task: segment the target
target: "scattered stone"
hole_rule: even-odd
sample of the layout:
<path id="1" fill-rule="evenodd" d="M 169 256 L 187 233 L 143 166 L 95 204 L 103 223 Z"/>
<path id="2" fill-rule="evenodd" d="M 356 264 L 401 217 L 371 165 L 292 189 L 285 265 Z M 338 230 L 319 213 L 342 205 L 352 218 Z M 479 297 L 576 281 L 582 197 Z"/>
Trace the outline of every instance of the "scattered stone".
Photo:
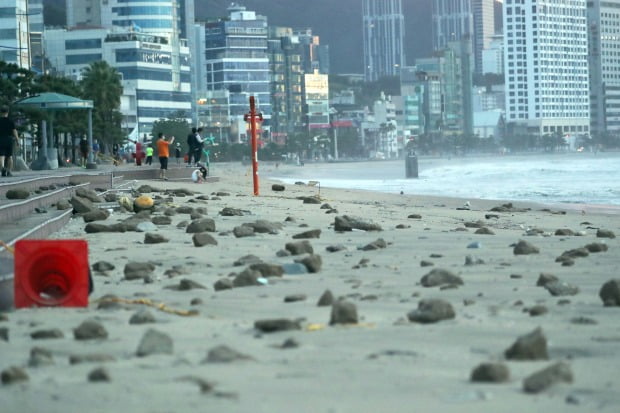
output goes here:
<path id="1" fill-rule="evenodd" d="M 406 218 L 415 219 L 422 219 L 422 216 L 419 214 L 411 214 Z"/>
<path id="2" fill-rule="evenodd" d="M 28 367 L 40 367 L 47 366 L 55 364 L 53 358 L 51 351 L 40 347 L 33 347 L 30 352 L 30 357 L 28 363 Z"/>
<path id="3" fill-rule="evenodd" d="M 284 302 L 287 303 L 302 301 L 305 301 L 307 298 L 308 297 L 304 294 L 292 294 L 284 297 Z"/>
<path id="4" fill-rule="evenodd" d="M 236 276 L 233 281 L 233 286 L 235 287 L 258 286 L 263 285 L 257 280 L 261 277 L 261 273 L 247 268 Z"/>
<path id="5" fill-rule="evenodd" d="M 329 325 L 341 324 L 358 324 L 358 317 L 356 305 L 354 303 L 344 300 L 339 300 L 332 303 L 332 307 L 330 320 Z"/>
<path id="6" fill-rule="evenodd" d="M 499 219 L 499 215 L 495 214 L 485 214 L 485 219 Z"/>
<path id="7" fill-rule="evenodd" d="M 418 308 L 412 311 L 407 314 L 408 318 L 411 322 L 426 323 L 432 323 L 455 318 L 455 313 L 451 304 L 445 300 L 437 299 L 423 299 L 418 304 Z"/>
<path id="8" fill-rule="evenodd" d="M 276 254 L 277 257 L 287 257 L 293 255 L 290 252 L 284 249 L 281 249 L 277 251 Z"/>
<path id="9" fill-rule="evenodd" d="M 206 358 L 202 363 L 230 363 L 235 361 L 252 360 L 253 358 L 249 356 L 239 352 L 225 345 L 221 345 L 211 349 L 208 353 Z"/>
<path id="10" fill-rule="evenodd" d="M 189 224 L 189 222 L 185 220 L 181 221 L 175 226 L 178 228 L 186 228 Z"/>
<path id="11" fill-rule="evenodd" d="M 573 375 L 570 366 L 563 362 L 557 362 L 525 378 L 523 382 L 523 388 L 526 393 L 538 393 L 543 391 L 554 385 L 562 382 L 567 383 L 573 383 Z"/>
<path id="12" fill-rule="evenodd" d="M 151 222 L 156 225 L 169 225 L 172 223 L 172 219 L 169 217 L 171 216 L 163 215 L 152 216 Z"/>
<path id="13" fill-rule="evenodd" d="M 475 231 L 475 234 L 482 235 L 495 235 L 495 233 L 490 229 L 486 227 L 482 227 Z"/>
<path id="14" fill-rule="evenodd" d="M 607 245 L 603 243 L 595 242 L 596 243 L 591 243 L 586 245 L 584 248 L 586 249 L 591 253 L 605 252 L 609 249 Z"/>
<path id="15" fill-rule="evenodd" d="M 491 208 L 490 212 L 526 212 L 532 209 L 528 208 L 518 208 L 514 207 L 512 203 L 506 203 L 499 206 Z"/>
<path id="16" fill-rule="evenodd" d="M 140 309 L 131 316 L 129 320 L 129 324 L 135 325 L 140 324 L 155 323 L 156 320 L 153 314 L 149 310 L 145 309 Z"/>
<path id="17" fill-rule="evenodd" d="M 528 309 L 528 312 L 531 317 L 543 315 L 547 313 L 548 313 L 548 309 L 546 306 L 542 305 L 536 305 Z"/>
<path id="18" fill-rule="evenodd" d="M 153 273 L 155 269 L 155 265 L 147 262 L 130 262 L 125 265 L 124 270 L 124 276 L 125 280 L 130 280 L 143 279 L 149 276 Z"/>
<path id="19" fill-rule="evenodd" d="M 250 254 L 242 257 L 237 260 L 233 263 L 233 266 L 240 266 L 249 265 L 262 262 L 262 260 L 258 257 L 252 254 Z"/>
<path id="20" fill-rule="evenodd" d="M 255 235 L 253 227 L 245 225 L 239 225 L 241 226 L 237 226 L 233 229 L 233 233 L 236 238 L 241 238 L 245 237 L 254 236 Z"/>
<path id="21" fill-rule="evenodd" d="M 366 231 L 382 231 L 381 226 L 377 224 L 365 221 L 360 218 L 346 215 L 335 217 L 334 226 L 335 231 L 351 231 L 354 229 Z"/>
<path id="22" fill-rule="evenodd" d="M 598 322 L 592 318 L 581 316 L 578 317 L 574 317 L 569 321 L 573 324 L 584 325 L 594 325 L 598 324 Z"/>
<path id="23" fill-rule="evenodd" d="M 92 269 L 97 272 L 105 272 L 110 271 L 115 269 L 114 265 L 106 261 L 98 261 L 92 265 Z"/>
<path id="24" fill-rule="evenodd" d="M 55 339 L 64 338 L 64 335 L 62 331 L 58 329 L 49 329 L 45 330 L 39 330 L 35 331 L 30 334 L 31 338 L 36 340 L 41 339 Z"/>
<path id="25" fill-rule="evenodd" d="M 180 291 L 187 291 L 195 289 L 206 289 L 208 288 L 201 284 L 190 279 L 181 279 L 179 283 L 175 288 L 176 289 Z"/>
<path id="26" fill-rule="evenodd" d="M 485 225 L 485 223 L 481 221 L 476 221 L 472 222 L 465 222 L 464 225 L 467 228 L 483 228 Z"/>
<path id="27" fill-rule="evenodd" d="M 480 259 L 481 258 L 476 258 L 470 255 L 467 255 L 465 259 L 465 265 L 468 266 L 476 265 L 480 265 L 485 263 L 484 260 Z"/>
<path id="28" fill-rule="evenodd" d="M 612 279 L 603 284 L 599 292 L 599 296 L 602 300 L 605 306 L 620 306 L 620 279 Z"/>
<path id="29" fill-rule="evenodd" d="M 65 199 L 60 199 L 62 200 L 57 201 L 56 205 L 56 209 L 59 210 L 66 210 L 72 208 L 72 206 L 69 201 Z"/>
<path id="30" fill-rule="evenodd" d="M 110 382 L 111 378 L 108 371 L 103 367 L 99 367 L 89 372 L 88 377 L 88 381 L 91 382 Z"/>
<path id="31" fill-rule="evenodd" d="M 512 279 L 521 279 L 524 277 L 520 274 L 511 274 L 510 277 Z"/>
<path id="32" fill-rule="evenodd" d="M 292 236 L 293 239 L 305 239 L 320 238 L 321 230 L 319 229 L 314 229 L 316 230 L 311 230 L 300 233 Z"/>
<path id="33" fill-rule="evenodd" d="M 304 204 L 321 204 L 321 199 L 316 196 L 310 196 L 306 197 L 301 197 L 301 200 L 302 198 Z"/>
<path id="34" fill-rule="evenodd" d="M 89 223 L 87 222 L 101 221 L 105 220 L 109 217 L 110 213 L 107 210 L 98 208 L 87 212 L 82 215 L 84 222 Z"/>
<path id="35" fill-rule="evenodd" d="M 297 262 L 293 263 L 285 263 L 281 266 L 285 274 L 290 275 L 297 275 L 306 274 L 309 272 L 307 267 L 304 264 Z"/>
<path id="36" fill-rule="evenodd" d="M 107 202 L 117 202 L 118 198 L 118 196 L 116 193 L 112 192 L 108 192 L 103 195 L 104 200 Z"/>
<path id="37" fill-rule="evenodd" d="M 195 247 L 201 247 L 207 245 L 218 245 L 218 243 L 216 239 L 208 233 L 206 232 L 201 232 L 197 233 L 192 234 L 192 241 Z"/>
<path id="38" fill-rule="evenodd" d="M 579 288 L 576 286 L 566 282 L 556 281 L 545 283 L 544 288 L 548 290 L 552 296 L 570 296 L 575 295 L 579 292 Z"/>
<path id="39" fill-rule="evenodd" d="M 425 260 L 421 260 L 420 262 L 420 266 L 423 267 L 434 266 L 434 263 L 430 261 Z"/>
<path id="40" fill-rule="evenodd" d="M 277 192 L 281 192 L 285 190 L 285 186 L 281 184 L 272 184 L 272 190 Z"/>
<path id="41" fill-rule="evenodd" d="M 548 273 L 540 273 L 539 277 L 537 281 L 536 286 L 541 286 L 543 287 L 548 284 L 553 282 L 557 282 L 560 280 L 555 275 Z"/>
<path id="42" fill-rule="evenodd" d="M 110 355 L 106 354 L 101 354 L 93 353 L 95 354 L 75 355 L 69 355 L 69 361 L 71 365 L 77 364 L 88 363 L 99 363 L 112 362 L 116 361 L 116 358 Z"/>
<path id="43" fill-rule="evenodd" d="M 572 258 L 586 257 L 589 255 L 589 251 L 585 248 L 575 248 L 577 249 L 568 250 L 563 252 L 561 256 L 566 256 Z"/>
<path id="44" fill-rule="evenodd" d="M 157 226 L 150 221 L 142 221 L 144 222 L 140 222 L 135 225 L 135 229 L 133 229 L 137 232 L 144 232 L 146 233 L 151 231 L 155 231 L 158 229 Z"/>
<path id="45" fill-rule="evenodd" d="M 258 220 L 252 223 L 245 223 L 241 225 L 249 226 L 253 228 L 255 233 L 278 234 L 283 228 L 283 224 L 278 222 L 272 222 L 265 220 Z"/>
<path id="46" fill-rule="evenodd" d="M 280 277 L 284 274 L 284 270 L 282 266 L 277 264 L 272 264 L 260 262 L 249 265 L 250 270 L 261 272 L 260 273 L 262 277 Z"/>
<path id="47" fill-rule="evenodd" d="M 99 209 L 94 206 L 92 202 L 86 198 L 74 195 L 69 201 L 76 213 L 82 214 Z"/>
<path id="48" fill-rule="evenodd" d="M 190 218 L 191 220 L 195 220 L 202 219 L 203 218 L 203 214 L 197 212 L 193 212 L 195 213 L 190 214 Z"/>
<path id="49" fill-rule="evenodd" d="M 86 320 L 79 325 L 74 331 L 74 338 L 77 340 L 84 340 L 105 339 L 108 337 L 108 333 L 102 324 L 97 321 L 93 320 Z"/>
<path id="50" fill-rule="evenodd" d="M 322 306 L 331 306 L 334 302 L 334 297 L 332 293 L 329 289 L 326 289 L 319 299 L 317 303 L 317 306 L 321 307 Z"/>
<path id="51" fill-rule="evenodd" d="M 270 333 L 282 331 L 293 330 L 297 330 L 301 329 L 299 322 L 287 319 L 266 319 L 254 321 L 254 328 L 264 333 Z"/>
<path id="52" fill-rule="evenodd" d="M 26 371 L 19 367 L 13 366 L 2 371 L 0 374 L 1 381 L 3 385 L 8 385 L 20 382 L 28 381 L 29 377 L 26 372 Z"/>
<path id="53" fill-rule="evenodd" d="M 522 240 L 520 240 L 515 246 L 513 250 L 514 255 L 522 255 L 537 254 L 540 252 L 538 248 L 526 241 Z"/>
<path id="54" fill-rule="evenodd" d="M 481 243 L 476 241 L 469 244 L 467 246 L 468 249 L 478 249 L 482 247 Z"/>
<path id="55" fill-rule="evenodd" d="M 316 254 L 312 254 L 301 259 L 295 260 L 296 262 L 305 265 L 309 273 L 316 273 L 320 271 L 322 266 L 322 259 L 320 255 Z"/>
<path id="56" fill-rule="evenodd" d="M 127 227 L 123 223 L 119 223 L 111 225 L 99 224 L 100 223 L 91 222 L 86 225 L 84 229 L 86 233 L 95 233 L 110 232 L 114 232 L 123 233 L 127 231 Z"/>
<path id="57" fill-rule="evenodd" d="M 482 363 L 475 368 L 472 372 L 470 378 L 471 382 L 481 382 L 500 383 L 508 381 L 510 375 L 508 367 L 502 363 Z"/>
<path id="58" fill-rule="evenodd" d="M 190 305 L 195 306 L 204 304 L 204 301 L 200 298 L 194 298 L 190 301 Z"/>
<path id="59" fill-rule="evenodd" d="M 546 360 L 549 358 L 547 350 L 547 341 L 540 327 L 523 336 L 519 337 L 513 345 L 504 352 L 506 358 L 510 360 Z"/>
<path id="60" fill-rule="evenodd" d="M 229 278 L 223 278 L 218 280 L 214 283 L 213 287 L 215 291 L 228 290 L 233 288 L 233 282 L 234 281 Z"/>
<path id="61" fill-rule="evenodd" d="M 384 239 L 380 238 L 378 238 L 378 239 L 362 247 L 358 248 L 359 249 L 364 251 L 368 251 L 386 248 L 387 244 Z"/>
<path id="62" fill-rule="evenodd" d="M 570 229 L 558 229 L 555 231 L 555 235 L 558 236 L 573 236 L 576 234 Z"/>
<path id="63" fill-rule="evenodd" d="M 193 207 L 185 205 L 176 208 L 176 212 L 180 214 L 191 214 L 195 212 Z"/>
<path id="64" fill-rule="evenodd" d="M 169 239 L 160 234 L 154 233 L 146 233 L 145 236 L 144 240 L 144 244 L 152 244 L 165 243 L 169 242 Z"/>
<path id="65" fill-rule="evenodd" d="M 428 273 L 422 277 L 420 281 L 422 286 L 427 287 L 431 287 L 445 285 L 462 285 L 464 284 L 461 278 L 455 275 L 448 270 L 441 269 L 439 268 L 435 268 Z"/>
<path id="66" fill-rule="evenodd" d="M 281 349 L 289 349 L 298 348 L 300 345 L 298 341 L 293 338 L 289 338 L 285 340 L 280 346 Z"/>
<path id="67" fill-rule="evenodd" d="M 215 221 L 210 218 L 201 218 L 203 219 L 194 220 L 188 225 L 186 229 L 186 233 L 193 233 L 212 232 L 216 232 Z"/>
<path id="68" fill-rule="evenodd" d="M 612 239 L 615 238 L 615 235 L 613 231 L 609 230 L 602 229 L 598 229 L 596 235 L 599 238 L 608 238 Z"/>
<path id="69" fill-rule="evenodd" d="M 313 248 L 309 241 L 303 240 L 304 241 L 289 242 L 285 244 L 285 249 L 293 255 L 299 255 L 308 253 L 309 254 L 313 254 L 314 252 Z"/>
<path id="70" fill-rule="evenodd" d="M 136 354 L 138 357 L 142 357 L 157 354 L 173 354 L 173 341 L 171 337 L 166 334 L 150 328 L 143 336 L 139 344 Z"/>
<path id="71" fill-rule="evenodd" d="M 330 245 L 326 247 L 326 251 L 331 253 L 336 252 L 342 251 L 347 249 L 344 245 L 340 244 L 336 244 L 338 245 Z"/>
<path id="72" fill-rule="evenodd" d="M 574 265 L 575 262 L 573 258 L 569 257 L 570 256 L 561 255 L 555 259 L 555 262 L 558 262 L 562 264 L 562 266 L 570 266 Z"/>
<path id="73" fill-rule="evenodd" d="M 219 213 L 219 215 L 224 216 L 241 216 L 246 215 L 243 210 L 235 208 L 225 207 Z"/>
<path id="74" fill-rule="evenodd" d="M 410 227 L 412 226 L 403 224 L 399 224 L 394 228 L 399 229 L 405 229 L 412 228 Z"/>

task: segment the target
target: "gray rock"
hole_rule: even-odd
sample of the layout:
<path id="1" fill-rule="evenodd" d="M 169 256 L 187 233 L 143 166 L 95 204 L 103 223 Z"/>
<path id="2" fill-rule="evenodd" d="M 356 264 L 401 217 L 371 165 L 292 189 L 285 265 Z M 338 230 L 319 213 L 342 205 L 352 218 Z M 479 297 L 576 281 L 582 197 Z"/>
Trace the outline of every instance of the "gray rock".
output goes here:
<path id="1" fill-rule="evenodd" d="M 224 216 L 241 216 L 246 215 L 243 210 L 234 208 L 226 207 L 219 212 L 219 215 Z"/>
<path id="2" fill-rule="evenodd" d="M 80 197 L 85 198 L 94 203 L 100 203 L 106 201 L 100 196 L 99 196 L 95 190 L 83 187 L 79 187 L 78 189 L 77 187 L 75 194 Z"/>
<path id="3" fill-rule="evenodd" d="M 242 257 L 236 260 L 233 264 L 233 266 L 241 266 L 254 264 L 262 262 L 262 260 L 258 257 L 254 255 L 250 254 Z"/>
<path id="4" fill-rule="evenodd" d="M 118 201 L 118 196 L 117 194 L 112 192 L 108 192 L 103 195 L 104 200 L 107 202 L 114 202 Z"/>
<path id="5" fill-rule="evenodd" d="M 56 204 L 57 211 L 58 210 L 66 210 L 72 208 L 72 207 L 71 203 L 68 200 L 64 199 L 60 199 Z"/>
<path id="6" fill-rule="evenodd" d="M 308 273 L 308 269 L 305 264 L 300 263 L 297 262 L 293 263 L 285 263 L 281 265 L 282 268 L 285 274 L 290 275 L 297 275 L 306 274 Z"/>
<path id="7" fill-rule="evenodd" d="M 142 357 L 157 354 L 173 354 L 173 341 L 171 337 L 166 334 L 150 328 L 143 336 L 139 344 L 136 354 L 138 357 Z"/>
<path id="8" fill-rule="evenodd" d="M 254 322 L 254 328 L 264 333 L 270 333 L 284 331 L 293 330 L 297 330 L 302 329 L 298 321 L 286 319 L 280 318 L 282 319 L 268 319 L 258 320 Z"/>
<path id="9" fill-rule="evenodd" d="M 596 235 L 599 238 L 608 238 L 612 239 L 615 238 L 615 235 L 613 231 L 609 230 L 602 229 L 598 229 Z"/>
<path id="10" fill-rule="evenodd" d="M 528 393 L 539 393 L 554 385 L 562 382 L 567 383 L 573 383 L 573 374 L 569 365 L 563 362 L 558 362 L 532 374 L 524 379 L 523 386 L 524 391 Z"/>
<path id="11" fill-rule="evenodd" d="M 192 241 L 195 247 L 201 247 L 207 245 L 218 245 L 218 243 L 216 239 L 208 233 L 206 232 L 201 232 L 197 233 L 194 233 L 192 237 Z"/>
<path id="12" fill-rule="evenodd" d="M 291 252 L 284 249 L 281 249 L 277 251 L 276 254 L 277 257 L 287 257 L 293 255 L 290 253 Z"/>
<path id="13" fill-rule="evenodd" d="M 251 270 L 260 272 L 261 276 L 266 277 L 280 277 L 284 274 L 284 270 L 281 265 L 265 263 L 261 262 L 262 263 L 255 263 L 250 265 L 249 267 Z"/>
<path id="14" fill-rule="evenodd" d="M 103 272 L 110 271 L 115 269 L 115 267 L 113 264 L 106 261 L 99 261 L 95 263 L 92 266 L 93 271 L 99 272 Z"/>
<path id="15" fill-rule="evenodd" d="M 58 329 L 47 329 L 43 330 L 39 330 L 35 331 L 30 334 L 31 338 L 36 340 L 41 339 L 53 339 L 64 338 L 64 335 L 62 331 Z"/>
<path id="16" fill-rule="evenodd" d="M 430 261 L 426 260 L 421 260 L 420 262 L 420 266 L 423 267 L 434 266 L 434 263 Z"/>
<path id="17" fill-rule="evenodd" d="M 0 378 L 3 385 L 8 385 L 20 382 L 24 382 L 29 380 L 29 376 L 27 375 L 26 371 L 19 367 L 13 366 L 8 368 L 7 368 L 0 373 Z"/>
<path id="18" fill-rule="evenodd" d="M 73 196 L 70 201 L 69 201 L 76 213 L 82 214 L 99 209 L 94 206 L 92 202 L 86 198 L 78 196 Z"/>
<path id="19" fill-rule="evenodd" d="M 194 220 L 188 225 L 186 229 L 186 233 L 193 233 L 212 232 L 216 231 L 215 221 L 210 218 L 201 218 L 203 219 Z"/>
<path id="20" fill-rule="evenodd" d="M 127 227 L 121 223 L 110 225 L 101 224 L 96 222 L 91 222 L 87 224 L 84 229 L 86 233 L 94 233 L 111 232 L 115 232 L 122 233 L 127 231 Z"/>
<path id="21" fill-rule="evenodd" d="M 194 213 L 194 208 L 190 206 L 181 206 L 177 208 L 176 207 L 176 212 L 180 214 L 190 214 Z"/>
<path id="22" fill-rule="evenodd" d="M 281 229 L 282 231 L 283 225 L 277 222 L 272 222 L 265 220 L 258 220 L 252 223 L 244 223 L 243 225 L 249 226 L 253 228 L 255 233 L 278 234 Z"/>
<path id="23" fill-rule="evenodd" d="M 559 236 L 573 236 L 576 234 L 571 229 L 567 229 L 565 228 L 563 229 L 557 229 L 554 234 L 554 235 Z"/>
<path id="24" fill-rule="evenodd" d="M 599 296 L 603 302 L 605 306 L 620 306 L 620 279 L 612 279 L 603 284 L 599 292 Z"/>
<path id="25" fill-rule="evenodd" d="M 290 242 L 285 244 L 285 249 L 293 255 L 299 255 L 308 253 L 309 254 L 313 254 L 314 251 L 312 246 L 308 240 L 302 240 L 304 241 Z"/>
<path id="26" fill-rule="evenodd" d="M 552 296 L 570 296 L 578 294 L 579 288 L 576 286 L 566 282 L 556 281 L 546 283 L 543 288 L 547 289 Z"/>
<path id="27" fill-rule="evenodd" d="M 162 192 L 159 190 L 154 188 L 149 185 L 145 184 L 142 185 L 135 190 L 140 193 L 140 194 L 156 192 Z"/>
<path id="28" fill-rule="evenodd" d="M 53 358 L 51 351 L 40 347 L 33 347 L 30 352 L 30 357 L 28 361 L 28 367 L 40 367 L 47 366 L 55 364 Z"/>
<path id="29" fill-rule="evenodd" d="M 260 272 L 251 270 L 252 269 L 247 268 L 236 276 L 233 281 L 233 286 L 235 287 L 258 286 L 262 285 L 258 280 L 261 276 Z"/>
<path id="30" fill-rule="evenodd" d="M 383 231 L 380 225 L 370 222 L 365 221 L 360 218 L 346 215 L 335 217 L 334 226 L 335 231 L 351 231 L 355 229 L 366 231 Z"/>
<path id="31" fill-rule="evenodd" d="M 233 282 L 234 281 L 229 278 L 223 278 L 216 281 L 213 286 L 214 290 L 217 291 L 232 289 L 233 287 Z"/>
<path id="32" fill-rule="evenodd" d="M 598 322 L 592 318 L 581 316 L 578 317 L 574 317 L 569 321 L 573 324 L 582 325 L 594 325 L 598 324 Z"/>
<path id="33" fill-rule="evenodd" d="M 86 320 L 79 325 L 74 331 L 74 338 L 77 340 L 86 340 L 105 339 L 108 337 L 108 333 L 102 324 L 97 321 L 93 320 Z"/>
<path id="34" fill-rule="evenodd" d="M 203 214 L 197 212 L 193 212 L 195 213 L 190 214 L 190 218 L 192 221 L 197 220 L 204 218 Z"/>
<path id="35" fill-rule="evenodd" d="M 332 303 L 331 315 L 329 325 L 339 324 L 354 324 L 358 323 L 358 317 L 356 305 L 354 303 L 344 300 L 339 300 Z"/>
<path id="36" fill-rule="evenodd" d="M 110 382 L 111 378 L 108 371 L 103 367 L 99 367 L 89 372 L 88 377 L 87 377 L 89 382 Z"/>
<path id="37" fill-rule="evenodd" d="M 344 245 L 340 244 L 336 244 L 338 245 L 330 245 L 326 247 L 326 251 L 331 253 L 336 252 L 342 251 L 347 249 Z"/>
<path id="38" fill-rule="evenodd" d="M 309 273 L 316 273 L 320 271 L 322 267 L 322 259 L 320 255 L 316 254 L 312 254 L 300 259 L 295 260 L 296 262 L 305 265 Z"/>
<path id="39" fill-rule="evenodd" d="M 181 279 L 178 286 L 178 290 L 181 291 L 187 291 L 195 289 L 206 289 L 208 288 L 201 284 L 190 279 Z"/>
<path id="40" fill-rule="evenodd" d="M 382 249 L 386 248 L 387 244 L 384 239 L 380 238 L 378 238 L 378 239 L 364 246 L 359 248 L 360 250 L 367 251 Z"/>
<path id="41" fill-rule="evenodd" d="M 495 235 L 495 233 L 490 229 L 486 227 L 482 227 L 478 229 L 473 233 L 480 235 Z"/>
<path id="42" fill-rule="evenodd" d="M 279 347 L 279 348 L 284 349 L 289 349 L 298 348 L 300 345 L 298 341 L 293 338 L 287 338 Z"/>
<path id="43" fill-rule="evenodd" d="M 522 255 L 537 254 L 540 252 L 539 249 L 530 243 L 526 241 L 522 240 L 520 240 L 515 246 L 513 250 L 514 255 Z"/>
<path id="44" fill-rule="evenodd" d="M 293 239 L 316 239 L 320 238 L 321 230 L 319 229 L 315 229 L 313 230 L 309 230 L 292 236 Z"/>
<path id="45" fill-rule="evenodd" d="M 140 324 L 155 323 L 156 320 L 153 314 L 149 310 L 145 309 L 140 309 L 131 316 L 129 320 L 129 324 L 135 325 Z"/>
<path id="46" fill-rule="evenodd" d="M 286 295 L 284 298 L 284 302 L 287 303 L 302 301 L 305 301 L 307 298 L 308 297 L 304 294 L 289 294 L 291 295 Z"/>
<path id="47" fill-rule="evenodd" d="M 317 197 L 315 196 L 309 196 L 305 197 L 301 197 L 302 200 L 304 204 L 321 204 L 321 200 Z"/>
<path id="48" fill-rule="evenodd" d="M 506 358 L 510 360 L 546 360 L 549 358 L 547 350 L 547 341 L 541 329 L 539 328 L 523 336 L 519 337 L 513 345 L 504 352 Z"/>
<path id="49" fill-rule="evenodd" d="M 499 383 L 508 381 L 510 375 L 508 367 L 502 363 L 482 363 L 475 368 L 472 372 L 470 378 L 471 382 L 482 382 Z"/>
<path id="50" fill-rule="evenodd" d="M 76 364 L 89 363 L 99 363 L 112 362 L 116 361 L 116 358 L 110 355 L 106 354 L 100 354 L 95 353 L 91 354 L 87 354 L 79 355 L 73 354 L 69 356 L 69 363 L 72 365 Z"/>
<path id="51" fill-rule="evenodd" d="M 106 220 L 109 216 L 110 215 L 108 211 L 104 209 L 94 209 L 94 210 L 84 213 L 82 217 L 85 223 L 96 221 L 101 221 Z"/>
<path id="52" fill-rule="evenodd" d="M 455 315 L 454 309 L 450 303 L 444 300 L 438 299 L 424 299 L 419 302 L 417 309 L 408 313 L 408 319 L 413 322 L 424 323 L 433 323 L 449 319 L 453 319 Z"/>
<path id="53" fill-rule="evenodd" d="M 250 226 L 246 225 L 239 225 L 241 226 L 236 226 L 233 230 L 233 235 L 237 238 L 241 238 L 245 237 L 254 236 L 255 235 L 254 228 Z"/>
<path id="54" fill-rule="evenodd" d="M 554 282 L 558 282 L 559 280 L 555 275 L 548 273 L 541 273 L 537 281 L 536 286 L 541 286 L 543 287 L 548 284 Z"/>
<path id="55" fill-rule="evenodd" d="M 146 262 L 130 262 L 125 265 L 124 272 L 124 276 L 125 280 L 130 280 L 143 279 L 149 276 L 154 272 L 155 268 L 153 264 Z"/>
<path id="56" fill-rule="evenodd" d="M 176 209 L 172 208 L 166 208 L 163 212 L 164 215 L 170 217 L 176 215 L 177 213 Z"/>
<path id="57" fill-rule="evenodd" d="M 224 345 L 220 345 L 211 349 L 208 353 L 206 359 L 202 362 L 207 363 L 230 363 L 235 361 L 252 360 L 252 357 L 239 352 L 229 347 Z"/>
<path id="58" fill-rule="evenodd" d="M 586 245 L 584 248 L 588 250 L 590 253 L 594 253 L 605 252 L 608 250 L 608 246 L 606 244 L 598 242 L 594 242 L 596 243 L 591 243 Z"/>
<path id="59" fill-rule="evenodd" d="M 16 189 L 11 189 L 7 190 L 5 195 L 7 199 L 13 200 L 18 199 L 26 199 L 30 196 L 30 192 L 26 190 L 19 188 L 14 188 Z"/>
<path id="60" fill-rule="evenodd" d="M 285 186 L 281 184 L 272 184 L 272 191 L 281 192 L 285 190 Z"/>
<path id="61" fill-rule="evenodd" d="M 166 215 L 157 215 L 152 217 L 151 222 L 156 225 L 170 225 L 172 221 L 170 217 Z"/>
<path id="62" fill-rule="evenodd" d="M 331 306 L 334 302 L 334 297 L 332 293 L 329 289 L 326 289 L 319 299 L 317 303 L 317 306 L 321 307 L 322 306 Z"/>
<path id="63" fill-rule="evenodd" d="M 165 243 L 169 242 L 169 239 L 160 234 L 147 232 L 144 239 L 144 244 L 154 244 Z"/>
<path id="64" fill-rule="evenodd" d="M 543 315 L 547 313 L 548 313 L 548 309 L 546 306 L 542 305 L 536 305 L 528 309 L 528 312 L 531 317 Z"/>
<path id="65" fill-rule="evenodd" d="M 146 232 L 155 231 L 158 229 L 156 225 L 149 221 L 142 221 L 144 222 L 140 222 L 135 225 L 135 231 L 140 232 Z"/>
<path id="66" fill-rule="evenodd" d="M 448 270 L 438 268 L 434 268 L 428 273 L 422 277 L 420 281 L 422 286 L 426 287 L 430 287 L 446 285 L 463 285 L 462 279 L 454 274 Z"/>
<path id="67" fill-rule="evenodd" d="M 415 219 L 422 219 L 422 216 L 419 214 L 411 214 L 406 218 Z"/>
<path id="68" fill-rule="evenodd" d="M 560 255 L 565 256 L 572 258 L 586 257 L 589 255 L 589 251 L 585 248 L 578 248 L 574 249 L 565 251 Z"/>

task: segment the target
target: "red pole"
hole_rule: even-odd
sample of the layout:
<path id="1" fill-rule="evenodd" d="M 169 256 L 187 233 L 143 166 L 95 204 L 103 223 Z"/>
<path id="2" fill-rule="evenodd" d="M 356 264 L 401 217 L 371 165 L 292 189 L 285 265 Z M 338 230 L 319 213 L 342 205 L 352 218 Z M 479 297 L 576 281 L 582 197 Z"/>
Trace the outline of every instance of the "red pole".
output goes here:
<path id="1" fill-rule="evenodd" d="M 257 138 L 256 134 L 257 132 L 256 121 L 262 121 L 262 113 L 257 113 L 255 107 L 255 100 L 254 96 L 250 96 L 249 100 L 250 106 L 250 112 L 243 117 L 246 122 L 250 122 L 251 140 L 252 159 L 253 177 L 253 185 L 254 195 L 259 196 L 258 164 L 257 153 Z"/>

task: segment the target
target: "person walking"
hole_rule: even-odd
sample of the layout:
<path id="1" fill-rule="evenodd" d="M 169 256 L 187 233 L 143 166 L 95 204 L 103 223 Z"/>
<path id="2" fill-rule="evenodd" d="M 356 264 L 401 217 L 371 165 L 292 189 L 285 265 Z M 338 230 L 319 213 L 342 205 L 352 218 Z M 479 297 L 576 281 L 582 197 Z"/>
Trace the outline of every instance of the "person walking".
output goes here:
<path id="1" fill-rule="evenodd" d="M 148 165 L 152 165 L 152 161 L 153 155 L 154 150 L 152 144 L 148 144 L 150 145 L 146 148 L 146 164 Z"/>
<path id="2" fill-rule="evenodd" d="M 87 162 L 88 161 L 89 147 L 87 137 L 83 136 L 79 143 L 79 147 L 81 158 L 81 165 L 79 165 L 83 168 L 86 168 Z"/>
<path id="3" fill-rule="evenodd" d="M 195 127 L 192 127 L 190 132 L 187 137 L 188 151 L 187 167 L 190 167 L 192 164 L 192 157 L 193 159 L 196 144 L 196 140 L 195 138 L 197 130 Z"/>
<path id="4" fill-rule="evenodd" d="M 157 149 L 160 165 L 160 179 L 167 180 L 165 173 L 167 169 L 168 165 L 169 151 L 169 145 L 173 143 L 175 139 L 173 135 L 170 140 L 171 141 L 167 141 L 163 133 L 160 132 L 158 135 L 158 139 L 156 143 Z"/>
<path id="5" fill-rule="evenodd" d="M 180 160 L 182 155 L 181 153 L 181 149 L 180 144 L 181 143 L 177 142 L 175 148 L 175 156 L 177 165 L 180 165 Z"/>
<path id="6" fill-rule="evenodd" d="M 200 127 L 196 130 L 195 139 L 194 154 L 195 166 L 199 166 L 199 163 L 201 159 L 202 154 L 204 145 L 204 140 L 201 135 L 204 128 Z"/>
<path id="7" fill-rule="evenodd" d="M 15 143 L 15 147 L 19 147 L 18 134 L 14 122 L 8 117 L 9 109 L 6 105 L 0 108 L 0 167 L 2 168 L 1 173 L 2 177 L 11 177 L 12 175 L 11 171 L 12 167 L 13 146 Z"/>

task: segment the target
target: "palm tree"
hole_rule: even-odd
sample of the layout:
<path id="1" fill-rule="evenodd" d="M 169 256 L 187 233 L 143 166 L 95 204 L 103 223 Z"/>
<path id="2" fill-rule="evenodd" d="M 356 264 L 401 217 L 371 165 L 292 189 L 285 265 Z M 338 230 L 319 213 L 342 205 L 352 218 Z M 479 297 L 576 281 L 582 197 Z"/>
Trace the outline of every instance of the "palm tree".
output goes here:
<path id="1" fill-rule="evenodd" d="M 110 66 L 104 61 L 98 61 L 90 64 L 83 72 L 83 77 L 81 83 L 83 91 L 83 98 L 93 100 L 94 107 L 93 114 L 93 135 L 101 141 L 101 146 L 105 148 L 114 143 L 122 141 L 121 121 L 122 117 L 119 109 L 121 96 L 123 92 L 120 76 L 116 69 Z"/>

